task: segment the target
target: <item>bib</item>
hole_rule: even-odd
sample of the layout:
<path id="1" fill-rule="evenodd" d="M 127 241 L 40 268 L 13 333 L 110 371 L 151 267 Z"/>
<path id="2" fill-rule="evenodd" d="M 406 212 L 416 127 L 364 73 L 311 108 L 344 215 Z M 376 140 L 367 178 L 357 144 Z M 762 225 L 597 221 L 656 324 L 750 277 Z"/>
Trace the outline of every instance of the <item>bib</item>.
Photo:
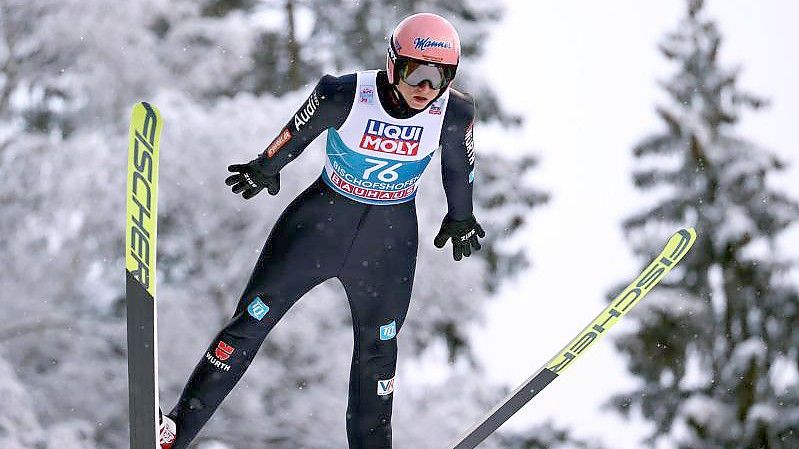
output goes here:
<path id="1" fill-rule="evenodd" d="M 449 95 L 448 90 L 424 110 L 407 119 L 392 118 L 382 107 L 376 91 L 376 70 L 357 72 L 357 83 L 352 108 L 341 127 L 328 129 L 325 166 L 322 178 L 332 189 L 351 199 L 368 204 L 396 204 L 412 200 L 415 196 L 421 176 L 439 145 L 444 113 Z"/>

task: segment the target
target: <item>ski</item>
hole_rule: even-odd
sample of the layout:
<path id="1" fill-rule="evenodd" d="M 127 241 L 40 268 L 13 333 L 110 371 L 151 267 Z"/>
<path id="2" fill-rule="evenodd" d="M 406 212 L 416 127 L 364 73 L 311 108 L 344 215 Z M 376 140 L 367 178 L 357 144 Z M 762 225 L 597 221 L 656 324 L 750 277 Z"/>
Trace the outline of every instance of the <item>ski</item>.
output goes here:
<path id="1" fill-rule="evenodd" d="M 126 292 L 129 398 L 130 449 L 155 449 L 158 445 L 158 380 L 156 292 L 156 248 L 159 139 L 163 124 L 157 109 L 148 103 L 142 102 L 135 105 L 132 112 L 129 135 L 126 202 Z"/>
<path id="2" fill-rule="evenodd" d="M 694 228 L 680 229 L 670 239 L 662 251 L 635 280 L 626 287 L 601 313 L 566 346 L 525 382 L 521 385 L 456 441 L 450 449 L 473 449 L 490 435 L 561 374 L 584 352 L 606 334 L 608 330 L 653 289 L 687 253 L 697 238 Z"/>

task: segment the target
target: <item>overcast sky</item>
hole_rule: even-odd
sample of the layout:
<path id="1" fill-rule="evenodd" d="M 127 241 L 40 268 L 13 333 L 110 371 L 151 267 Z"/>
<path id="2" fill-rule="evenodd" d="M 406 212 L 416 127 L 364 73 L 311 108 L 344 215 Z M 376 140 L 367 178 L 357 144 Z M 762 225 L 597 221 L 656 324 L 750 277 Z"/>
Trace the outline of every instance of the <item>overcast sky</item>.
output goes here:
<path id="1" fill-rule="evenodd" d="M 529 275 L 506 287 L 489 309 L 486 328 L 477 331 L 477 348 L 494 379 L 515 388 L 558 351 L 604 307 L 604 296 L 612 286 L 636 276 L 641 263 L 633 258 L 621 235 L 621 219 L 641 209 L 646 197 L 632 189 L 630 174 L 633 163 L 630 149 L 646 135 L 661 128 L 653 107 L 667 98 L 656 83 L 675 71 L 656 49 L 665 33 L 674 29 L 685 12 L 685 1 L 645 1 L 624 0 L 547 2 L 543 1 L 509 1 L 505 21 L 495 32 L 481 64 L 496 84 L 506 106 L 527 118 L 521 137 L 486 127 L 474 133 L 478 147 L 501 142 L 505 151 L 534 151 L 542 162 L 535 175 L 537 186 L 552 193 L 552 201 L 535 214 L 529 241 L 534 266 Z M 759 113 L 745 115 L 739 130 L 743 136 L 777 153 L 793 165 L 773 183 L 799 200 L 799 125 L 799 60 L 797 56 L 799 1 L 710 0 L 705 11 L 716 20 L 724 38 L 720 56 L 724 64 L 743 66 L 739 87 L 772 100 L 770 108 Z M 624 370 L 624 361 L 613 350 L 610 337 L 597 344 L 508 424 L 516 426 L 550 420 L 571 427 L 580 437 L 597 436 L 612 449 L 638 449 L 636 442 L 647 430 L 642 422 L 632 426 L 599 406 L 613 393 L 631 387 L 633 380 Z M 609 261 L 578 284 L 569 283 L 566 275 L 581 253 L 598 252 L 611 255 Z M 783 241 L 785 253 L 796 259 L 799 254 L 799 230 L 793 229 Z M 555 294 L 568 284 L 570 295 Z"/>

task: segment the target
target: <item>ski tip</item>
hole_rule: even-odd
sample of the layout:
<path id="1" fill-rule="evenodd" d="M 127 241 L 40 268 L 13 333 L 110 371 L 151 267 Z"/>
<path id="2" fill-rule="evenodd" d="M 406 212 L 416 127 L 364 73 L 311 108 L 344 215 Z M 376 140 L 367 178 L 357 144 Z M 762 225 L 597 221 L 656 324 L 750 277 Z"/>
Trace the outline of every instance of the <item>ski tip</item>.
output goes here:
<path id="1" fill-rule="evenodd" d="M 662 255 L 666 256 L 674 262 L 679 262 L 691 248 L 695 242 L 697 237 L 696 230 L 692 227 L 687 227 L 679 230 L 673 234 L 663 251 Z"/>
<path id="2" fill-rule="evenodd" d="M 687 228 L 683 228 L 679 231 L 676 233 L 681 233 L 686 234 L 690 236 L 691 240 L 695 240 L 697 236 L 697 233 L 694 227 L 685 227 Z"/>
<path id="3" fill-rule="evenodd" d="M 134 104 L 133 108 L 134 114 L 137 109 L 142 109 L 146 111 L 150 112 L 160 117 L 160 112 L 156 106 L 149 102 L 145 101 L 141 101 Z"/>

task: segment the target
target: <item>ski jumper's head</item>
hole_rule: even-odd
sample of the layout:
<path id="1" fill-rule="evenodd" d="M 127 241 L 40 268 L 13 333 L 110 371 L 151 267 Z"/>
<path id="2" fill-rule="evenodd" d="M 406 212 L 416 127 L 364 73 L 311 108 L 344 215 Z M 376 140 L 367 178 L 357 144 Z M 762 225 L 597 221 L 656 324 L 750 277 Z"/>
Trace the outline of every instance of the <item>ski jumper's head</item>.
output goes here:
<path id="1" fill-rule="evenodd" d="M 421 110 L 441 95 L 451 84 L 455 76 L 460 56 L 460 42 L 458 34 L 454 27 L 443 17 L 430 13 L 419 13 L 410 16 L 401 21 L 394 30 L 389 40 L 389 46 L 387 51 L 386 68 L 389 81 L 408 105 L 413 109 Z"/>

